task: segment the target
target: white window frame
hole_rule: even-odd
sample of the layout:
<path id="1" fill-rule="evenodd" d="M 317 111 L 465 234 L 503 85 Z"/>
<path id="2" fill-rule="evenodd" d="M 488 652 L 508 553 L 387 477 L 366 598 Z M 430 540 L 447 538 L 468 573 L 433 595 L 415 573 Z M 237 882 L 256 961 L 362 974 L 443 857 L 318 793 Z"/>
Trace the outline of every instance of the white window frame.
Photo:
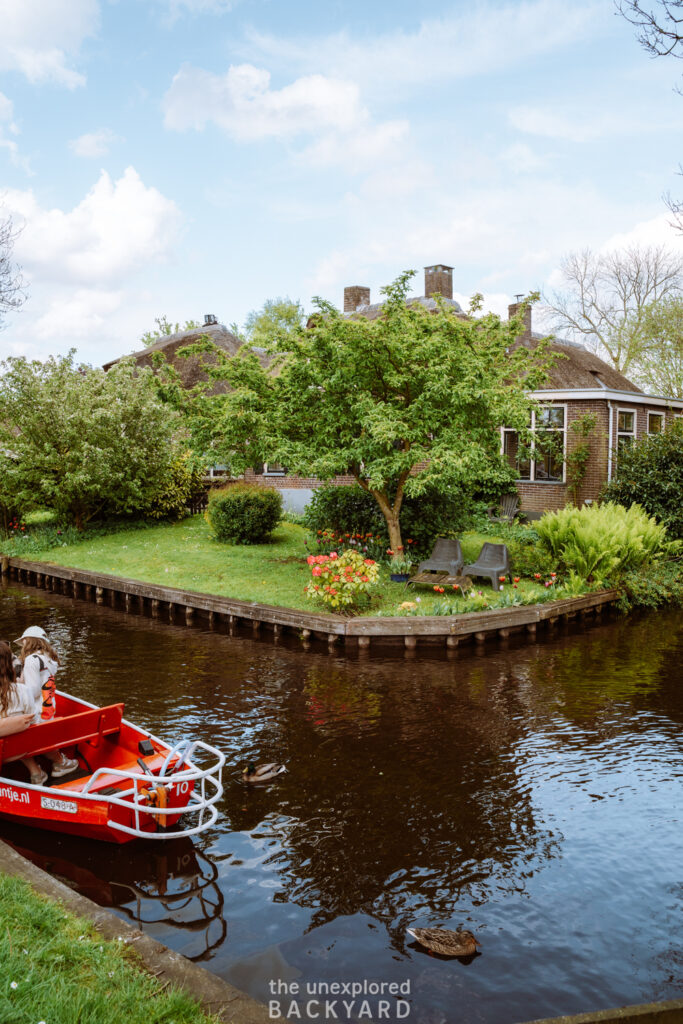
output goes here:
<path id="1" fill-rule="evenodd" d="M 264 462 L 263 467 L 263 476 L 279 476 L 283 477 L 286 476 L 286 472 L 285 468 L 281 467 L 276 469 L 269 469 L 269 464 L 266 462 Z M 280 465 L 275 463 L 270 465 Z"/>
<path id="2" fill-rule="evenodd" d="M 647 431 L 648 435 L 659 433 L 663 432 L 666 426 L 666 417 L 664 412 L 648 410 L 647 415 Z M 650 428 L 650 421 L 651 417 L 657 417 L 661 423 L 660 429 L 657 431 L 652 431 Z"/>
<path id="3" fill-rule="evenodd" d="M 548 485 L 561 485 L 566 483 L 567 428 L 567 418 L 568 412 L 566 403 L 545 403 L 531 410 L 531 435 L 535 438 L 537 428 L 536 417 L 537 411 L 544 409 L 556 409 L 561 408 L 563 412 L 563 428 L 538 428 L 562 434 L 562 480 L 554 480 L 536 479 L 536 473 L 535 445 L 532 438 L 531 448 L 529 455 L 530 463 L 530 476 L 523 478 L 517 478 L 517 483 L 532 483 Z M 501 454 L 505 454 L 505 433 L 519 434 L 512 428 L 502 427 L 501 432 Z"/>
<path id="4" fill-rule="evenodd" d="M 616 410 L 615 435 L 615 446 L 617 453 L 619 449 L 619 441 L 621 437 L 630 437 L 635 444 L 637 437 L 637 409 L 626 407 L 618 407 Z M 619 430 L 619 417 L 621 413 L 629 413 L 633 414 L 633 429 L 631 432 Z"/>

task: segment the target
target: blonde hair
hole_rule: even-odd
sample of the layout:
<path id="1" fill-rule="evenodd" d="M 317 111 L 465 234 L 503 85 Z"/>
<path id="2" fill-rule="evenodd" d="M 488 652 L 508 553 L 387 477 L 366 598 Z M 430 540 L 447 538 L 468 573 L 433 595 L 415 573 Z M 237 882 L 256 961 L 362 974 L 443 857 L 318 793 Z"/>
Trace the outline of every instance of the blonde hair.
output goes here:
<path id="1" fill-rule="evenodd" d="M 59 657 L 56 651 L 50 643 L 42 638 L 38 637 L 27 637 L 22 641 L 20 658 L 23 665 L 28 656 L 35 654 L 46 654 L 59 665 L 60 661 Z"/>

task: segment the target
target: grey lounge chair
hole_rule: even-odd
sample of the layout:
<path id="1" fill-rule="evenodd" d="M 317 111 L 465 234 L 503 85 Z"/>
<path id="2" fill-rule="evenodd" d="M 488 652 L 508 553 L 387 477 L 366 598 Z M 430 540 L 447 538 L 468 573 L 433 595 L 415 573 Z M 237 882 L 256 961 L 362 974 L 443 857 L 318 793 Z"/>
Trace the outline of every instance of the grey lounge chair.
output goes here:
<path id="1" fill-rule="evenodd" d="M 421 562 L 418 567 L 416 575 L 427 572 L 447 573 L 452 576 L 460 575 L 464 564 L 464 559 L 459 539 L 443 538 L 438 538 L 428 560 Z"/>
<path id="2" fill-rule="evenodd" d="M 510 562 L 509 555 L 506 545 L 485 542 L 475 563 L 465 566 L 462 570 L 462 575 L 490 578 L 493 589 L 497 591 L 500 589 L 500 576 L 510 576 Z"/>
<path id="3" fill-rule="evenodd" d="M 489 509 L 489 517 L 491 521 L 512 523 L 517 515 L 519 507 L 519 498 L 518 494 L 509 494 L 502 497 L 499 508 L 493 507 Z"/>

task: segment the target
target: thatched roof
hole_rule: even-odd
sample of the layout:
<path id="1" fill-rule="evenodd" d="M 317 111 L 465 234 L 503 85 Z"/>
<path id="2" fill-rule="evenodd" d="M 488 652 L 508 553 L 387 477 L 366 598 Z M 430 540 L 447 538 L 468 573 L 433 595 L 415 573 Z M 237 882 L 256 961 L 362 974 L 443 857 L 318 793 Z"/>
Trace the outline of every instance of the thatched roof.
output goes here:
<path id="1" fill-rule="evenodd" d="M 206 351 L 200 356 L 179 357 L 178 351 L 203 339 L 207 338 L 228 357 L 234 356 L 243 343 L 222 324 L 209 324 L 198 328 L 179 332 L 159 339 L 156 343 L 136 352 L 131 353 L 139 366 L 155 368 L 159 358 L 156 353 L 161 354 L 178 372 L 184 387 L 191 388 L 200 381 L 207 381 L 207 374 L 201 362 L 214 363 L 217 357 Z M 227 383 L 217 382 L 210 393 L 221 393 L 227 391 Z M 106 371 L 120 360 L 116 358 L 103 366 Z"/>
<path id="2" fill-rule="evenodd" d="M 382 315 L 384 307 L 384 301 L 370 304 L 360 305 L 356 310 L 343 314 L 347 317 L 361 317 L 365 319 L 373 320 L 378 318 Z M 418 304 L 423 306 L 427 310 L 432 311 L 437 309 L 437 302 L 433 297 L 425 296 L 413 296 L 406 299 L 407 305 L 413 305 Z M 455 313 L 465 316 L 459 303 L 455 300 L 444 297 L 440 297 L 440 301 L 444 304 L 446 308 L 450 309 Z"/>
<path id="3" fill-rule="evenodd" d="M 558 359 L 550 372 L 548 381 L 543 389 L 572 390 L 607 389 L 629 392 L 643 393 L 641 389 L 617 370 L 593 353 L 578 345 L 558 339 L 552 342 L 551 347 L 552 351 L 559 353 L 563 358 Z M 541 339 L 541 335 L 533 335 L 531 339 L 520 343 L 531 348 Z"/>

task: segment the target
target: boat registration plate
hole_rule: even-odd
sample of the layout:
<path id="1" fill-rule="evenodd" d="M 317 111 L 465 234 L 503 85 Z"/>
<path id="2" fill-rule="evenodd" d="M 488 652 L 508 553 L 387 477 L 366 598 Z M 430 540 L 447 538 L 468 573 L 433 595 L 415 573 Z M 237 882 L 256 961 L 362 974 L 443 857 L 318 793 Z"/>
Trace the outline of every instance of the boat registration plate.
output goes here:
<path id="1" fill-rule="evenodd" d="M 43 797 L 41 799 L 41 808 L 47 810 L 71 813 L 76 814 L 78 809 L 76 802 L 55 799 L 50 797 Z"/>

